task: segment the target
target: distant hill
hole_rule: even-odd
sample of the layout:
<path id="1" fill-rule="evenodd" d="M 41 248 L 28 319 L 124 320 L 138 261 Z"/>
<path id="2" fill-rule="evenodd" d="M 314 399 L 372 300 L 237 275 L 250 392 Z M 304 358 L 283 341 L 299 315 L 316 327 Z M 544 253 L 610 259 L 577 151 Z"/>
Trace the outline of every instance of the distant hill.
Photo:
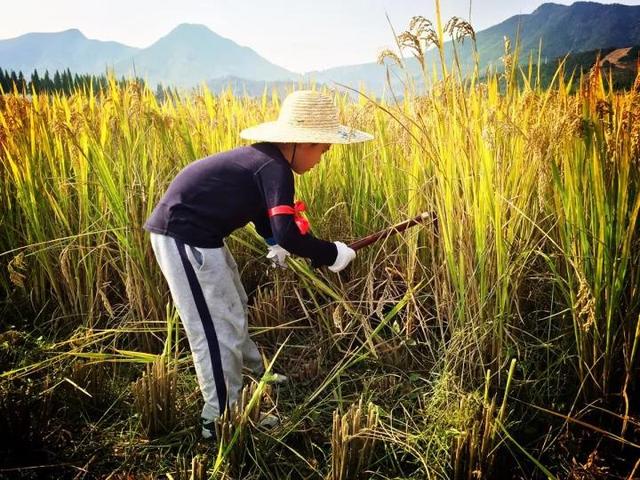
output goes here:
<path id="1" fill-rule="evenodd" d="M 572 53 L 615 47 L 619 48 L 627 46 L 640 44 L 640 6 L 631 6 L 616 4 L 601 4 L 593 2 L 577 2 L 568 6 L 551 3 L 543 4 L 531 14 L 515 16 L 478 34 L 478 48 L 483 64 L 496 63 L 503 54 L 504 36 L 510 37 L 514 43 L 519 30 L 521 43 L 521 61 L 526 63 L 529 51 L 537 53 L 541 38 L 543 56 L 550 59 Z"/>
<path id="2" fill-rule="evenodd" d="M 569 79 L 573 74 L 577 82 L 581 74 L 587 75 L 597 62 L 600 64 L 605 82 L 608 82 L 610 72 L 614 89 L 629 89 L 633 86 L 638 70 L 638 61 L 640 54 L 640 45 L 632 47 L 620 48 L 610 48 L 599 50 L 593 50 L 569 55 L 565 58 L 559 57 L 550 62 L 540 66 L 540 75 L 542 87 L 548 86 L 556 72 L 561 61 L 564 61 L 564 73 L 565 79 Z M 533 65 L 533 71 L 535 77 L 537 65 Z"/>
<path id="3" fill-rule="evenodd" d="M 514 16 L 492 27 L 476 33 L 477 45 L 481 71 L 491 66 L 498 69 L 502 67 L 501 58 L 504 54 L 504 37 L 509 37 L 514 48 L 517 35 L 520 39 L 520 62 L 527 63 L 530 52 L 536 64 L 540 42 L 542 38 L 542 60 L 547 62 L 571 52 L 591 51 L 607 48 L 621 48 L 627 46 L 640 44 L 640 6 L 631 6 L 616 4 L 602 4 L 591 2 L 577 2 L 569 6 L 551 3 L 543 4 L 532 13 Z M 380 92 L 385 82 L 385 68 L 374 63 L 341 67 L 319 72 L 312 72 L 311 76 L 321 82 L 328 83 L 335 81 L 347 84 L 356 88 L 363 78 Z M 468 38 L 463 45 L 457 45 L 463 68 L 468 73 L 472 66 L 472 45 Z M 408 57 L 407 66 L 412 76 L 419 78 L 420 66 L 413 57 Z M 445 59 L 449 65 L 453 59 L 453 50 L 451 42 L 445 42 Z M 437 51 L 431 50 L 426 57 L 428 66 L 439 61 Z M 399 88 L 399 81 L 395 81 L 394 88 Z"/>
<path id="4" fill-rule="evenodd" d="M 36 68 L 39 72 L 70 69 L 74 73 L 103 74 L 106 67 L 113 67 L 117 75 L 135 75 L 145 78 L 154 86 L 157 82 L 169 86 L 190 88 L 204 82 L 216 87 L 229 82 L 236 87 L 248 87 L 250 91 L 262 90 L 265 82 L 313 81 L 331 86 L 336 82 L 359 90 L 364 85 L 368 92 L 380 96 L 386 85 L 386 68 L 373 62 L 327 69 L 302 76 L 271 63 L 250 49 L 218 35 L 203 25 L 182 24 L 147 48 L 138 49 L 115 42 L 104 42 L 88 39 L 76 29 L 55 33 L 32 33 L 8 40 L 0 40 L 0 68 L 7 70 L 22 70 L 26 76 Z M 490 66 L 501 68 L 505 36 L 511 38 L 513 46 L 519 34 L 521 47 L 520 62 L 527 62 L 531 52 L 533 61 L 537 63 L 539 42 L 542 37 L 542 64 L 569 53 L 626 47 L 640 44 L 640 6 L 577 2 L 568 6 L 551 3 L 543 4 L 530 14 L 514 16 L 497 25 L 476 33 L 481 70 Z M 466 41 L 464 45 L 458 45 L 460 57 L 467 73 L 471 67 L 471 41 Z M 416 60 L 409 56 L 407 63 L 409 74 L 420 81 L 420 69 Z M 395 69 L 391 66 L 391 77 L 394 90 L 401 92 L 401 83 Z M 452 43 L 445 44 L 445 58 L 450 65 L 452 59 Z M 427 52 L 428 64 L 438 63 L 436 51 Z M 393 45 L 393 38 L 389 33 L 389 45 Z M 378 52 L 372 52 L 372 60 Z M 403 26 L 395 26 L 401 31 Z"/>
<path id="5" fill-rule="evenodd" d="M 303 87 L 307 87 L 309 83 L 303 83 L 299 80 L 281 81 L 263 81 L 249 80 L 233 76 L 228 77 L 218 78 L 210 80 L 206 84 L 210 91 L 216 93 L 229 89 L 236 95 L 247 95 L 253 97 L 261 96 L 266 91 L 270 94 L 275 88 L 281 96 L 284 96 L 293 90 Z M 321 84 L 316 84 L 316 87 L 321 87 Z"/>
<path id="6" fill-rule="evenodd" d="M 218 35 L 203 25 L 182 24 L 153 44 L 115 65 L 116 74 L 134 74 L 134 67 L 137 75 L 145 77 L 153 84 L 160 82 L 185 87 L 190 87 L 215 78 L 236 77 L 262 81 L 291 80 L 298 78 L 296 74 L 269 62 L 248 47 L 241 46 L 230 40 Z"/>
<path id="7" fill-rule="evenodd" d="M 311 72 L 305 75 L 305 81 L 314 81 L 334 86 L 334 84 L 345 85 L 353 89 L 361 90 L 364 84 L 365 90 L 380 95 L 385 91 L 387 82 L 386 75 L 386 67 L 375 63 L 360 64 L 333 68 L 321 71 Z M 391 71 L 391 78 L 394 89 L 398 89 L 400 86 L 396 67 L 389 63 Z M 419 68 L 417 63 L 413 59 L 408 62 L 410 72 L 411 70 L 415 76 L 418 72 Z"/>
<path id="8" fill-rule="evenodd" d="M 16 38 L 0 41 L 0 68 L 7 70 L 20 70 L 26 75 L 37 69 L 42 74 L 46 70 L 52 71 L 69 69 L 75 73 L 102 74 L 107 68 L 115 70 L 116 75 L 134 75 L 145 78 L 153 85 L 160 83 L 188 88 L 216 78 L 237 77 L 260 81 L 297 80 L 299 75 L 269 62 L 250 48 L 241 46 L 230 40 L 218 35 L 203 25 L 181 24 L 149 47 L 140 49 L 113 42 L 105 42 L 89 39 L 76 29 L 52 33 L 29 33 Z"/>
<path id="9" fill-rule="evenodd" d="M 104 73 L 106 68 L 136 53 L 139 49 L 116 42 L 108 42 L 88 39 L 77 28 L 65 31 L 52 33 L 31 33 L 7 40 L 0 40 L 0 66 L 6 70 L 21 70 L 25 75 L 30 73 L 36 68 L 43 74 L 47 69 L 51 72 L 58 70 L 62 71 L 68 68 L 74 72 L 97 74 Z"/>

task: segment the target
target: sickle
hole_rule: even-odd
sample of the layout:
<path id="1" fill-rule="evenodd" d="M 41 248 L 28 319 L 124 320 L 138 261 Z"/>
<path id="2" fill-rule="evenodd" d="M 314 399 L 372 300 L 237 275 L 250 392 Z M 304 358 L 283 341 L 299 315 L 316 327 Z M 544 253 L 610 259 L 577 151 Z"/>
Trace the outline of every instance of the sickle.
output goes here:
<path id="1" fill-rule="evenodd" d="M 437 217 L 435 212 L 424 212 L 412 219 L 404 221 L 386 229 L 377 232 L 362 238 L 348 245 L 351 248 L 356 251 L 369 245 L 375 242 L 381 238 L 386 237 L 392 234 L 399 233 L 409 228 L 418 225 L 430 219 L 432 224 L 433 222 L 436 235 L 438 231 Z"/>

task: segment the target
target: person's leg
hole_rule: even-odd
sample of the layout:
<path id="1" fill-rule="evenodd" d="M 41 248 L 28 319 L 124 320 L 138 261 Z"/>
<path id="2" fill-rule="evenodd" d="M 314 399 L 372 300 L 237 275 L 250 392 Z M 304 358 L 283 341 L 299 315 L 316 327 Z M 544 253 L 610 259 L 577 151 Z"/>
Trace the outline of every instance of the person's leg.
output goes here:
<path id="1" fill-rule="evenodd" d="M 262 357 L 255 343 L 250 337 L 248 329 L 248 297 L 242 284 L 236 261 L 231 253 L 226 246 L 223 249 L 225 253 L 225 257 L 228 265 L 232 273 L 234 284 L 242 303 L 245 316 L 245 320 L 243 328 L 245 338 L 242 349 L 244 366 L 248 368 L 254 375 L 261 375 L 264 371 L 264 366 Z"/>
<path id="2" fill-rule="evenodd" d="M 243 343 L 243 358 L 244 366 L 249 369 L 254 376 L 261 377 L 265 371 L 265 366 L 261 355 L 255 343 L 250 337 L 248 330 L 248 298 L 245 290 L 242 284 L 240 275 L 238 270 L 237 263 L 228 249 L 225 244 L 224 250 L 226 258 L 230 269 L 231 269 L 238 294 L 242 301 L 246 320 L 244 325 L 245 339 Z M 284 375 L 280 373 L 276 373 L 272 372 L 270 379 L 270 383 L 279 384 L 283 384 L 288 382 L 288 378 Z"/>
<path id="3" fill-rule="evenodd" d="M 151 234 L 152 245 L 158 261 L 169 286 L 171 294 L 185 329 L 191 350 L 198 380 L 205 403 L 202 413 L 203 421 L 209 423 L 216 419 L 227 407 L 237 400 L 242 384 L 242 350 L 244 342 L 245 313 L 224 253 L 222 248 L 207 249 L 192 247 L 168 236 Z"/>

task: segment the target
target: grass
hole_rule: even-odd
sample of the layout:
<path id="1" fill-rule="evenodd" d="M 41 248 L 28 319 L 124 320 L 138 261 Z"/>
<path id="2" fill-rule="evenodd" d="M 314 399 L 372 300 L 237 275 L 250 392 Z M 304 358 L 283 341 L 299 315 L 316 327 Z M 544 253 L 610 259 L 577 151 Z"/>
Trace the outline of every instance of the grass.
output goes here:
<path id="1" fill-rule="evenodd" d="M 249 226 L 229 239 L 251 298 L 251 331 L 267 358 L 295 381 L 286 388 L 274 388 L 267 401 L 282 421 L 273 431 L 250 425 L 242 407 L 225 429 L 228 446 L 220 450 L 196 440 L 200 398 L 187 344 L 142 225 L 173 176 L 190 161 L 237 146 L 240 129 L 276 117 L 281 99 L 275 94 L 256 99 L 198 90 L 189 95 L 168 94 L 163 103 L 140 84 L 119 85 L 114 79 L 105 91 L 79 90 L 69 96 L 8 92 L 0 97 L 0 256 L 3 316 L 0 341 L 1 416 L 6 437 L 0 474 L 38 475 L 25 465 L 53 465 L 42 471 L 71 477 L 88 473 L 118 478 L 156 475 L 273 478 L 488 478 L 504 470 L 530 478 L 572 478 L 576 466 L 556 452 L 575 447 L 563 433 L 598 432 L 602 457 L 624 445 L 623 461 L 609 465 L 625 476 L 632 472 L 637 438 L 640 239 L 639 228 L 640 91 L 618 92 L 605 88 L 600 71 L 566 81 L 561 74 L 543 89 L 534 70 L 517 67 L 518 45 L 505 45 L 505 70 L 462 79 L 456 65 L 424 65 L 422 76 L 430 91 L 420 93 L 409 76 L 401 100 L 372 100 L 364 92 L 355 103 L 342 93 L 335 96 L 342 122 L 375 134 L 374 142 L 333 148 L 313 173 L 297 179 L 297 195 L 306 201 L 314 232 L 325 238 L 350 241 L 426 211 L 436 212 L 439 227 L 417 227 L 362 250 L 350 268 L 339 275 L 311 269 L 303 259 L 291 259 L 287 271 L 267 271 L 262 242 Z M 397 39 L 420 58 L 431 43 L 441 50 L 445 32 L 473 42 L 473 31 L 467 23 L 416 20 Z M 249 383 L 244 406 L 262 403 L 266 383 Z M 571 453 L 589 469 L 586 446 Z M 30 460 L 16 456 L 16 445 L 34 454 Z M 599 415 L 593 404 L 613 414 Z"/>

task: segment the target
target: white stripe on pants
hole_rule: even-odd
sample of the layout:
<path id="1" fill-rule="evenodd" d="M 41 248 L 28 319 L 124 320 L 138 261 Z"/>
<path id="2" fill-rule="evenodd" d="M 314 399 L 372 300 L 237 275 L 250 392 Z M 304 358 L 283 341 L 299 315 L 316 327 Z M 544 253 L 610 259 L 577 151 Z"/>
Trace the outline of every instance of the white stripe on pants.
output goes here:
<path id="1" fill-rule="evenodd" d="M 217 418 L 223 409 L 236 401 L 242 387 L 242 370 L 243 364 L 256 373 L 263 370 L 260 353 L 248 334 L 247 311 L 247 296 L 241 282 L 236 263 L 226 246 L 218 248 L 206 248 L 194 247 L 168 236 L 151 233 L 151 243 L 157 260 L 169 286 L 172 297 L 187 335 L 199 384 L 205 403 L 201 416 L 207 421 Z"/>

